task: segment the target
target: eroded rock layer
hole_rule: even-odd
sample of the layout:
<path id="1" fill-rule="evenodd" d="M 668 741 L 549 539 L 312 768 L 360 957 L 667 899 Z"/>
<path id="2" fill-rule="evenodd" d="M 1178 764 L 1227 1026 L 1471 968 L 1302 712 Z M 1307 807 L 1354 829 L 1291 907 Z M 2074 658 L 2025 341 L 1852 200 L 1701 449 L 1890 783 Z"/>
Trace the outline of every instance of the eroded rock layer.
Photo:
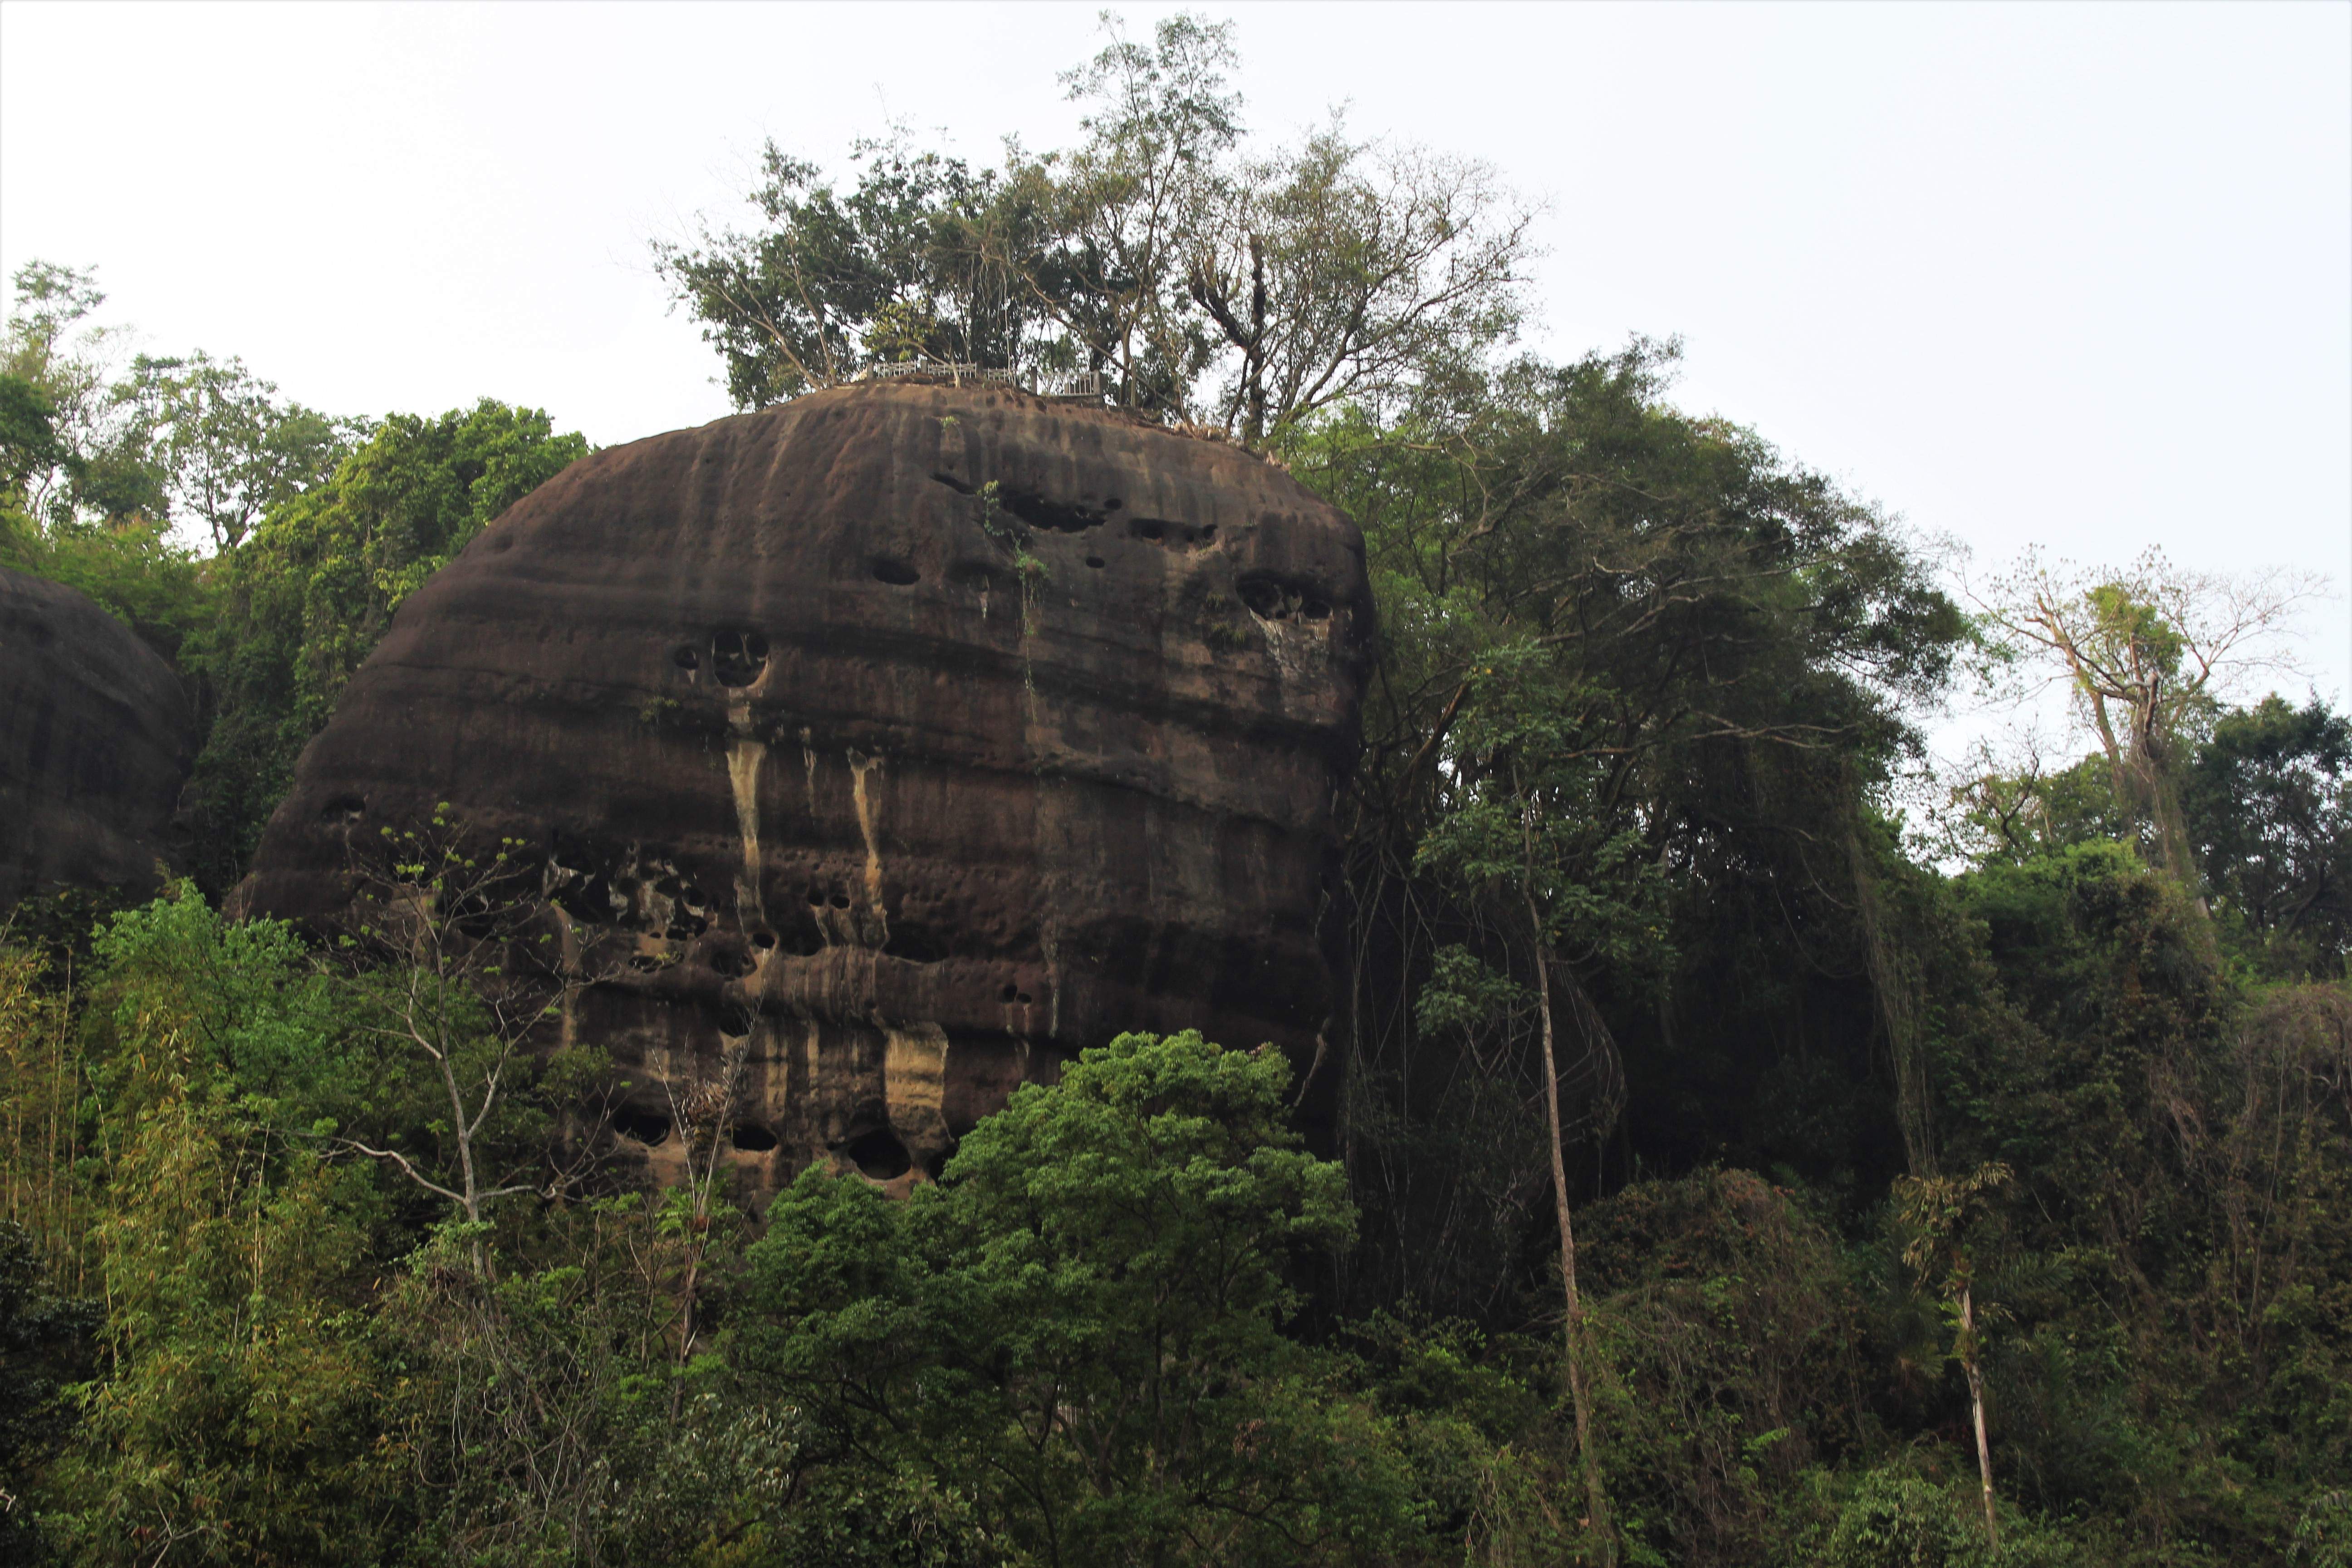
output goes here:
<path id="1" fill-rule="evenodd" d="M 185 693 L 170 667 L 121 622 L 76 589 L 0 567 L 0 910 L 31 892 L 59 884 L 152 890 L 167 850 L 168 827 L 191 758 L 194 722 Z"/>
<path id="2" fill-rule="evenodd" d="M 1318 938 L 1334 785 L 1352 759 L 1370 603 L 1358 531 L 1279 468 L 1235 449 L 1007 391 L 904 384 L 850 387 L 593 455 L 520 504 L 409 601 L 301 763 L 239 900 L 247 910 L 331 920 L 348 899 L 348 844 L 446 802 L 477 828 L 546 847 L 564 914 L 588 952 L 625 945 L 637 967 L 583 994 L 563 1026 L 645 1075 L 623 1121 L 661 1166 L 679 1157 L 668 1124 L 691 1085 L 728 1085 L 739 1158 L 767 1185 L 817 1157 L 853 1163 L 877 1179 L 910 1179 L 1021 1082 L 1123 1029 L 1196 1026 L 1232 1046 L 1271 1041 L 1309 1066 L 1328 994 Z"/>

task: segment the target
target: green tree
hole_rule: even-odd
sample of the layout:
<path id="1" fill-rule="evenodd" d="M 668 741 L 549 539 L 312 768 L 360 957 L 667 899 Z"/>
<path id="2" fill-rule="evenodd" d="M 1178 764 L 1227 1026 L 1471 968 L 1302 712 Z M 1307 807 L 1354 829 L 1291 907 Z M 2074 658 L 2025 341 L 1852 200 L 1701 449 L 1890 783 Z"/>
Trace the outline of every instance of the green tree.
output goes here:
<path id="1" fill-rule="evenodd" d="M 99 1375 L 85 1395 L 82 1423 L 44 1490 L 44 1522 L 79 1561 L 96 1563 L 297 1563 L 373 1558 L 385 1545 L 367 1501 L 378 1465 L 373 1414 L 383 1389 L 362 1318 L 375 1205 L 368 1173 L 326 1162 L 302 1123 L 340 1079 L 333 1000 L 283 926 L 226 927 L 184 884 L 175 896 L 116 918 L 101 939 L 93 1006 L 105 1040 L 99 1084 L 103 1173 L 92 1240 L 107 1311 Z"/>
<path id="2" fill-rule="evenodd" d="M 0 1545 L 16 1562 L 40 1562 L 46 1545 L 37 1522 L 34 1491 L 48 1460 L 70 1433 L 76 1413 L 66 1390 L 86 1378 L 100 1315 L 95 1302 L 60 1294 L 33 1236 L 14 1220 L 0 1220 Z"/>
<path id="3" fill-rule="evenodd" d="M 845 194 L 825 183 L 821 169 L 768 142 L 761 154 L 762 180 L 750 196 L 767 226 L 763 233 L 704 228 L 694 245 L 657 243 L 656 265 L 726 362 L 729 394 L 740 407 L 755 407 L 845 380 L 868 364 L 908 362 L 1035 370 L 1039 311 L 1012 278 L 1006 259 L 1032 255 L 1036 219 L 1027 193 L 1007 190 L 1003 176 L 935 152 L 915 152 L 903 138 L 857 143 L 858 180 Z"/>
<path id="4" fill-rule="evenodd" d="M 2315 700 L 2298 709 L 2273 694 L 2252 707 L 2221 713 L 2189 765 L 2183 784 L 2183 812 L 2208 888 L 2231 923 L 2242 927 L 2271 972 L 2291 977 L 2336 977 L 2352 950 L 2352 722 Z"/>
<path id="5" fill-rule="evenodd" d="M 198 880 L 222 891 L 240 878 L 269 813 L 288 788 L 299 751 L 330 719 L 345 683 L 381 639 L 400 603 L 511 505 L 589 449 L 581 435 L 556 435 L 546 414 L 487 401 L 433 418 L 393 416 L 326 481 L 278 505 L 216 571 L 222 600 L 218 626 L 193 657 L 214 694 L 215 718 L 194 767 L 190 794 L 201 847 Z"/>
<path id="6" fill-rule="evenodd" d="M 1571 969 L 1591 1005 L 1562 1036 L 1579 1052 L 1589 1016 L 1626 1045 L 1628 1137 L 1669 1170 L 1759 1143 L 1759 1081 L 1788 1070 L 1836 1073 L 1857 1099 L 1873 1072 L 1867 986 L 1836 999 L 1843 1017 L 1803 994 L 1823 968 L 1864 978 L 1850 827 L 1916 742 L 1906 705 L 1939 688 L 1963 633 L 1963 619 L 1890 521 L 1735 426 L 1685 416 L 1664 400 L 1672 347 L 1642 344 L 1566 366 L 1525 363 L 1423 399 L 1389 426 L 1359 410 L 1312 422 L 1288 446 L 1290 468 L 1362 521 L 1381 629 L 1365 711 L 1366 755 L 1343 799 L 1356 1042 L 1345 1104 L 1360 1192 L 1379 1195 L 1365 1278 L 1407 1268 L 1435 1285 L 1436 1237 L 1418 1230 L 1475 1166 L 1416 1152 L 1423 1130 L 1438 1133 L 1482 1072 L 1415 1005 L 1436 952 L 1463 943 L 1537 997 L 1534 935 L 1549 925 L 1555 994 Z M 1539 1066 L 1540 1019 L 1530 1010 L 1521 1052 L 1499 1058 L 1538 1121 L 1550 1075 Z M 1505 1253 L 1478 1282 L 1459 1263 L 1438 1306 L 1481 1312 L 1514 1264 Z M 1491 1117 L 1448 1136 L 1447 1150 L 1493 1143 Z M 1538 919 L 1517 897 L 1532 846 Z M 1814 1081 L 1790 1101 L 1800 1110 L 1839 1086 Z M 1441 1251 L 1464 1260 L 1473 1239 L 1454 1231 Z M 1517 800 L 1538 806 L 1523 843 Z"/>
<path id="7" fill-rule="evenodd" d="M 205 525 L 215 552 L 235 549 L 267 511 L 324 482 L 370 428 L 369 421 L 334 418 L 295 403 L 278 403 L 276 384 L 255 376 L 236 357 L 220 361 L 200 351 L 181 358 L 134 358 L 129 376 L 110 394 L 116 402 L 137 410 L 136 416 L 165 479 L 165 504 L 171 515 L 194 518 Z"/>
<path id="8" fill-rule="evenodd" d="M 1352 1223 L 1339 1167 L 1311 1158 L 1284 1123 L 1288 1068 L 1275 1051 L 1224 1052 L 1190 1033 L 1163 1039 L 1129 1034 L 1070 1063 L 1057 1087 L 1027 1086 L 967 1137 L 939 1181 L 894 1204 L 861 1178 L 811 1170 L 770 1211 L 768 1235 L 751 1248 L 739 1353 L 752 1376 L 793 1398 L 813 1419 L 812 1454 L 877 1477 L 922 1474 L 969 1503 L 991 1549 L 1013 1561 L 1048 1563 L 1308 1563 L 1375 1556 L 1410 1531 L 1407 1488 L 1384 1426 L 1370 1410 L 1328 1386 L 1325 1368 L 1279 1331 L 1300 1300 L 1285 1275 L 1292 1255 L 1342 1241 Z"/>
<path id="9" fill-rule="evenodd" d="M 856 144 L 856 184 L 838 193 L 816 166 L 768 145 L 752 200 L 766 226 L 754 233 L 705 227 L 693 244 L 657 243 L 656 263 L 726 362 L 730 395 L 753 407 L 889 363 L 967 363 L 1038 382 L 1081 371 L 1101 376 L 1113 401 L 1161 416 L 1212 425 L 1255 447 L 1341 400 L 1379 401 L 1460 372 L 1516 326 L 1529 220 L 1483 164 L 1353 142 L 1337 122 L 1293 148 L 1252 157 L 1241 115 L 1232 26 L 1181 13 L 1159 21 L 1146 44 L 1108 16 L 1106 47 L 1061 80 L 1085 111 L 1077 146 L 1035 156 L 1009 142 L 1001 172 L 910 146 L 904 135 Z"/>

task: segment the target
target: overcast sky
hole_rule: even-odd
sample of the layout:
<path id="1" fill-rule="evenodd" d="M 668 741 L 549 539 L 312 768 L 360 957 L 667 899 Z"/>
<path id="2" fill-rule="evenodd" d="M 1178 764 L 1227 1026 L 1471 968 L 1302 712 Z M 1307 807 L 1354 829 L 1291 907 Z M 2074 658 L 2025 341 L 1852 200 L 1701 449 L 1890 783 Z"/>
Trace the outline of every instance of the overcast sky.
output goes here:
<path id="1" fill-rule="evenodd" d="M 2342 701 L 2352 674 L 2352 5 L 1261 5 L 1201 7 L 1236 19 L 1250 124 L 1285 139 L 1345 104 L 1354 131 L 1483 158 L 1544 210 L 1534 347 L 1566 356 L 1642 333 L 1685 339 L 1684 406 L 1732 417 L 1995 568 L 2030 542 L 2084 562 L 2124 561 L 2153 542 L 2192 567 L 2294 564 L 2327 574 L 2334 597 L 2305 615 L 2304 655 L 2320 690 Z M 234 353 L 299 400 L 336 412 L 436 411 L 496 395 L 612 444 L 727 414 L 714 358 L 650 273 L 646 246 L 739 199 L 761 139 L 827 163 L 897 118 L 985 162 L 1006 132 L 1047 148 L 1076 132 L 1055 75 L 1100 47 L 1093 5 L 55 5 L 0 3 L 0 263 L 97 264 L 111 320 L 136 324 L 149 350 Z M 1166 8 L 1124 7 L 1139 35 Z"/>

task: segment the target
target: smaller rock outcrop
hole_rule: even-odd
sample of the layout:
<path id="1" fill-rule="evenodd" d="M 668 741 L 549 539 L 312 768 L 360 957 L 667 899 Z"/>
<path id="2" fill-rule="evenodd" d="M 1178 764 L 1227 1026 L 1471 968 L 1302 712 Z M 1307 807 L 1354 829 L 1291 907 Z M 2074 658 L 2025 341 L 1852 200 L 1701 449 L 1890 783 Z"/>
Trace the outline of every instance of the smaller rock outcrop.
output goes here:
<path id="1" fill-rule="evenodd" d="M 82 593 L 61 584 L 0 567 L 0 910 L 57 884 L 152 889 L 168 853 L 168 827 L 193 755 L 194 721 L 186 693 L 171 668 L 121 623 Z"/>

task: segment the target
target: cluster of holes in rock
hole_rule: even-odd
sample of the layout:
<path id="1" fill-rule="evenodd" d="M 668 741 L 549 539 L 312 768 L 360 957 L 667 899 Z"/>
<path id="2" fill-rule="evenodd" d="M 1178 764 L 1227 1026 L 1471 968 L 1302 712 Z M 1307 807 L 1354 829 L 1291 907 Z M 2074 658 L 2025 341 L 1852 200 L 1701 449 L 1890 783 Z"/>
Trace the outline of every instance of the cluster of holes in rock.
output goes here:
<path id="1" fill-rule="evenodd" d="M 1297 619 L 1318 622 L 1328 621 L 1333 613 L 1328 597 L 1311 584 L 1284 579 L 1268 574 L 1255 574 L 1242 579 L 1236 588 L 1246 607 L 1262 619 L 1276 621 Z"/>
<path id="2" fill-rule="evenodd" d="M 664 876 L 655 882 L 655 891 L 673 900 L 672 914 L 665 934 L 672 939 L 686 940 L 702 935 L 710 926 L 709 898 L 699 888 L 687 883 L 674 876 Z"/>
<path id="3" fill-rule="evenodd" d="M 805 896 L 808 903 L 814 909 L 829 905 L 835 910 L 845 910 L 851 907 L 851 900 L 847 892 L 836 888 L 828 892 L 825 889 L 813 885 L 807 889 Z"/>
<path id="4" fill-rule="evenodd" d="M 1064 501 L 1046 498 L 1034 491 L 999 484 L 995 500 L 1003 510 L 1033 529 L 1048 533 L 1080 534 L 1106 525 L 1125 505 L 1120 498 L 1109 497 L 1097 505 L 1086 500 Z M 1192 525 L 1163 519 L 1138 516 L 1128 519 L 1128 533 L 1133 538 L 1165 546 L 1191 549 L 1213 544 L 1216 534 L 1215 524 Z M 977 493 L 977 488 L 945 473 L 934 473 L 932 479 L 966 497 Z M 1107 563 L 1102 556 L 1091 554 L 1085 558 L 1087 566 L 1099 569 Z M 881 575 L 881 563 L 877 562 L 877 576 Z"/>
<path id="5" fill-rule="evenodd" d="M 1008 1005 L 1026 1005 L 1031 1004 L 1033 999 L 1030 994 L 1022 990 L 1013 983 L 1006 983 L 1001 992 L 1002 1000 Z"/>
<path id="6" fill-rule="evenodd" d="M 625 1105 L 615 1114 L 612 1124 L 614 1131 L 622 1138 L 647 1147 L 656 1147 L 667 1142 L 672 1130 L 672 1121 L 663 1112 L 641 1106 Z M 755 1121 L 741 1121 L 729 1127 L 729 1140 L 733 1148 L 745 1152 L 759 1153 L 772 1152 L 781 1145 L 775 1131 Z"/>

